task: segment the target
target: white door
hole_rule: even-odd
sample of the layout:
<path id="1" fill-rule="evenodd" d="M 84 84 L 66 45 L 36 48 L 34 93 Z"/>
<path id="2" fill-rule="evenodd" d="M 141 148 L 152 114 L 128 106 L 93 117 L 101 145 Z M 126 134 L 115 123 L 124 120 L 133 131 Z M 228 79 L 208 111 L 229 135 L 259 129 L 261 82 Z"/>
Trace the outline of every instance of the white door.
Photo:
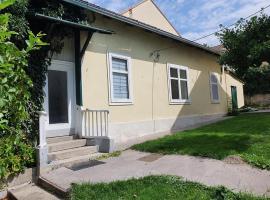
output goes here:
<path id="1" fill-rule="evenodd" d="M 73 134 L 75 131 L 75 96 L 75 77 L 74 72 L 75 70 L 74 63 L 70 62 L 53 60 L 51 65 L 48 69 L 48 71 L 45 89 L 45 96 L 44 107 L 48 117 L 47 121 L 46 128 L 47 137 L 51 137 L 67 135 Z"/>

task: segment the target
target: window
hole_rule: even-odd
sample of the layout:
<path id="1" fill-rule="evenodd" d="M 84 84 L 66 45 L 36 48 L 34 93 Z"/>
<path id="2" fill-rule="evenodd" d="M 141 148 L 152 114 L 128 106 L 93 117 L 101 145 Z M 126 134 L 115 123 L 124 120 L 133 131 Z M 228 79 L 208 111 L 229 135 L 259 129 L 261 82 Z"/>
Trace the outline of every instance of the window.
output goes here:
<path id="1" fill-rule="evenodd" d="M 130 88 L 130 72 L 131 74 L 130 67 L 130 59 L 131 58 L 123 56 L 109 53 L 110 73 L 110 99 L 111 103 L 131 103 L 132 101 Z"/>
<path id="2" fill-rule="evenodd" d="M 180 66 L 169 64 L 168 71 L 168 76 L 170 92 L 170 102 L 173 103 L 190 103 L 188 88 L 188 68 L 183 66 Z"/>
<path id="3" fill-rule="evenodd" d="M 218 84 L 219 86 L 217 76 L 213 73 L 211 73 L 210 76 L 210 83 L 211 99 L 212 103 L 219 103 L 219 93 Z"/>

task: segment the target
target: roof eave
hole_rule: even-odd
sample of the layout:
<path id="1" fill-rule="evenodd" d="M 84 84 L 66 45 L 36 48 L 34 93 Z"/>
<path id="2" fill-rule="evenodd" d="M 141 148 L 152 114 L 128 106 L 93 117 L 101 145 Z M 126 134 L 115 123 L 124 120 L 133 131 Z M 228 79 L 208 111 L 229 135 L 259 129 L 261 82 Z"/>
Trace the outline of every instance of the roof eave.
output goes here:
<path id="1" fill-rule="evenodd" d="M 31 16 L 38 19 L 41 19 L 56 23 L 63 24 L 74 28 L 78 28 L 78 29 L 87 31 L 96 32 L 104 34 L 112 34 L 115 32 L 103 29 L 102 29 L 88 25 L 81 24 L 74 22 L 66 20 L 59 18 L 57 18 L 45 15 L 38 13 L 32 13 Z"/>

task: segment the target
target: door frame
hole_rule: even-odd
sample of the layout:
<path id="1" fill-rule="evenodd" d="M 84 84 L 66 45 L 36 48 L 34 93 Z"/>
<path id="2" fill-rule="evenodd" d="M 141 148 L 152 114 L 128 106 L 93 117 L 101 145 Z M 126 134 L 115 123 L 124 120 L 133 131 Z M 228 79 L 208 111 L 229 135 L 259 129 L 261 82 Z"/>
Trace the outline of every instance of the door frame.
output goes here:
<path id="1" fill-rule="evenodd" d="M 67 84 L 68 91 L 67 89 L 68 95 L 68 117 L 69 123 L 49 124 L 49 104 L 48 99 L 49 101 L 48 94 L 48 73 L 46 76 L 46 84 L 44 88 L 45 95 L 44 99 L 44 103 L 43 106 L 46 113 L 47 111 L 47 118 L 45 127 L 46 127 L 47 136 L 51 137 L 69 134 L 72 132 L 72 129 L 75 129 L 75 113 L 76 109 L 75 96 L 76 91 L 75 90 L 75 64 L 72 62 L 56 60 L 51 60 L 51 64 L 48 68 L 48 70 L 52 70 L 63 71 L 67 72 Z"/>

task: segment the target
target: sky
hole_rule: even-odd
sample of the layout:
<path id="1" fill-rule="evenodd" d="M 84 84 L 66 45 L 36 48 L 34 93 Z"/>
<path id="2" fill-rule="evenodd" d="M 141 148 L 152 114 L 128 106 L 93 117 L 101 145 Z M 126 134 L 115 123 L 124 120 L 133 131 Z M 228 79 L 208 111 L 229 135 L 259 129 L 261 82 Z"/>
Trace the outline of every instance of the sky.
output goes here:
<path id="1" fill-rule="evenodd" d="M 240 19 L 240 18 L 244 18 L 258 11 L 262 8 L 270 4 L 270 0 L 155 0 L 156 3 L 169 20 L 183 37 L 191 40 L 195 40 L 210 33 L 216 32 L 219 28 L 220 24 L 227 26 L 234 23 Z M 141 0 L 87 0 L 90 2 L 105 8 L 116 12 L 120 12 L 126 9 L 140 1 Z M 214 46 L 219 44 L 219 40 L 216 36 L 212 35 L 212 36 L 196 41 L 202 44 L 206 44 L 210 46 Z M 264 13 L 270 14 L 270 8 L 264 10 Z"/>

